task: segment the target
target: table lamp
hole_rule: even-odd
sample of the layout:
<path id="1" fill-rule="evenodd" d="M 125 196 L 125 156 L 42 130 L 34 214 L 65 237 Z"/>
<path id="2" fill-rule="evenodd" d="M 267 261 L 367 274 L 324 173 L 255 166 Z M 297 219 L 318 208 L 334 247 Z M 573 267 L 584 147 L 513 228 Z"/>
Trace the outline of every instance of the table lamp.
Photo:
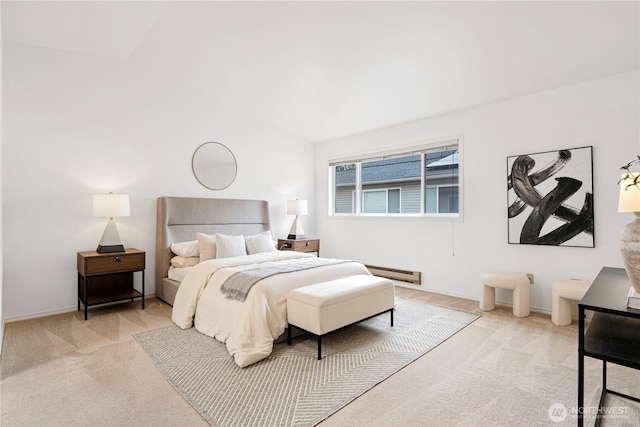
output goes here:
<path id="1" fill-rule="evenodd" d="M 302 225 L 299 219 L 299 215 L 306 215 L 308 212 L 307 204 L 307 200 L 289 200 L 287 204 L 287 215 L 295 215 L 295 219 L 289 232 L 288 239 L 293 239 L 297 240 L 306 238 Z"/>
<path id="2" fill-rule="evenodd" d="M 111 193 L 107 195 L 93 195 L 93 216 L 98 217 L 108 217 L 109 219 L 107 223 L 103 234 L 96 251 L 100 253 L 124 252 L 125 250 L 120 238 L 116 225 L 113 219 L 115 217 L 122 217 L 130 215 L 129 195 L 118 195 Z"/>
<path id="3" fill-rule="evenodd" d="M 640 292 L 640 187 L 640 183 L 636 184 L 638 173 L 624 173 L 619 184 L 620 188 L 619 205 L 618 212 L 633 212 L 636 218 L 622 229 L 620 236 L 620 246 L 624 264 L 630 280 L 636 292 Z"/>

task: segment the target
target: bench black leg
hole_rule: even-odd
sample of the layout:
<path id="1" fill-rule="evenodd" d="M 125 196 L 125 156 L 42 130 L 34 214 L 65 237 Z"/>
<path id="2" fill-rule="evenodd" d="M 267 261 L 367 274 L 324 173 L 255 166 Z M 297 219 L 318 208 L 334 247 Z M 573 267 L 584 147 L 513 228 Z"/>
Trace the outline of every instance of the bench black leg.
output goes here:
<path id="1" fill-rule="evenodd" d="M 394 308 L 389 309 L 377 314 L 353 323 L 352 324 L 358 323 L 363 320 L 366 320 L 384 313 L 384 312 L 389 311 L 390 313 L 390 323 L 392 328 L 394 325 Z M 322 359 L 322 335 L 316 335 L 317 339 L 317 361 Z M 292 329 L 292 325 L 288 323 L 287 330 L 287 341 L 288 345 L 291 345 Z M 304 329 L 297 327 L 303 331 L 305 331 Z M 349 326 L 351 325 L 346 325 Z"/>

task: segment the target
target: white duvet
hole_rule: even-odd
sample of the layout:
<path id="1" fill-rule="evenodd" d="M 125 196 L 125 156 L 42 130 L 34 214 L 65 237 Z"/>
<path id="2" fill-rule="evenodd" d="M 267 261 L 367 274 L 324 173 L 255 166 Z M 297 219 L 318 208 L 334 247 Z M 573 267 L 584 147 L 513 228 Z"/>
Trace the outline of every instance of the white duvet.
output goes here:
<path id="1" fill-rule="evenodd" d="M 315 255 L 290 251 L 280 251 L 237 257 L 209 260 L 196 265 L 183 280 L 176 294 L 171 318 L 180 328 L 185 329 L 195 326 L 198 331 L 225 343 L 229 353 L 240 367 L 245 367 L 267 357 L 272 351 L 273 341 L 284 332 L 287 324 L 286 305 L 286 297 L 290 290 L 303 286 L 344 277 L 361 274 L 370 274 L 363 264 L 353 261 L 327 265 L 310 269 L 275 275 L 257 282 L 243 302 L 227 299 L 220 291 L 220 287 L 226 278 L 239 270 L 270 265 L 274 263 L 292 263 Z"/>

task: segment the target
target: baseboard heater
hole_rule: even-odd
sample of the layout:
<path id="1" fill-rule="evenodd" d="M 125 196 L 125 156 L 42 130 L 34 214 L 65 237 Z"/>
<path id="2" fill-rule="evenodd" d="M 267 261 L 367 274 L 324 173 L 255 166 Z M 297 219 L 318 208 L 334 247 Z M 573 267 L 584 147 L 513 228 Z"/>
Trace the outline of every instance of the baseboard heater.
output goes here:
<path id="1" fill-rule="evenodd" d="M 411 271 L 392 268 L 368 265 L 365 265 L 366 267 L 373 275 L 381 277 L 388 278 L 394 280 L 406 282 L 414 284 L 421 285 L 421 272 L 415 272 Z"/>

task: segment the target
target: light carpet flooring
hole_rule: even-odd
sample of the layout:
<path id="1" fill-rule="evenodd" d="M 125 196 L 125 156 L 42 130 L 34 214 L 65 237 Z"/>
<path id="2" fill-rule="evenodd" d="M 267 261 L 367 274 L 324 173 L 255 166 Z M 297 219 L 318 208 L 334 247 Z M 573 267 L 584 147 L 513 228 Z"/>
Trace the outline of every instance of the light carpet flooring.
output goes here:
<path id="1" fill-rule="evenodd" d="M 554 326 L 547 315 L 534 314 L 524 319 L 515 318 L 508 307 L 499 307 L 493 312 L 481 313 L 476 302 L 397 287 L 398 296 L 481 314 L 481 318 L 430 352 L 366 393 L 325 421 L 320 426 L 498 426 L 577 425 L 572 413 L 577 401 L 577 325 L 562 327 Z M 7 324 L 1 357 L 0 406 L 0 426 L 203 426 L 208 425 L 165 380 L 132 337 L 134 333 L 170 325 L 170 306 L 151 298 L 143 312 L 139 302 L 92 308 L 87 322 L 76 312 Z M 616 412 L 604 419 L 603 426 L 640 426 L 640 405 L 617 398 L 610 398 L 606 401 Z M 640 397 L 640 372 L 609 364 L 609 388 Z M 599 393 L 601 362 L 587 358 L 586 405 L 596 404 Z M 556 423 L 548 416 L 549 406 L 562 403 L 569 413 L 564 421 Z"/>

